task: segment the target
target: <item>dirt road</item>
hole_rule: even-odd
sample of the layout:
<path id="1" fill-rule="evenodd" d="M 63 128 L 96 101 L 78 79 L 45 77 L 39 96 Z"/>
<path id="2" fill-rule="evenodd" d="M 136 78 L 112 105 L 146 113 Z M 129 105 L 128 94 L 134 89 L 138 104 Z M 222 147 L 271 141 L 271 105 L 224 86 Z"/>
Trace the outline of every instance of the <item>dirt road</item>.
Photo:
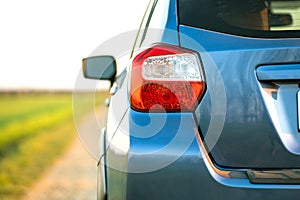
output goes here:
<path id="1" fill-rule="evenodd" d="M 84 148 L 78 138 L 73 145 L 42 177 L 24 197 L 23 200 L 30 200 L 34 199 L 45 200 L 88 200 L 92 200 L 96 199 L 96 177 L 97 163 L 88 153 Z"/>
<path id="2" fill-rule="evenodd" d="M 33 186 L 29 191 L 27 191 L 22 200 L 95 200 L 97 196 L 97 160 L 91 156 L 80 141 L 78 133 L 74 132 L 77 136 L 74 142 L 61 158 L 56 161 L 54 165 L 49 168 Z M 97 107 L 96 112 L 92 112 L 79 120 L 77 129 L 80 133 L 81 139 L 85 138 L 84 142 L 86 146 L 89 145 L 89 151 L 92 152 L 95 158 L 95 153 L 98 149 L 100 132 L 102 127 L 106 110 L 102 107 Z"/>
<path id="3" fill-rule="evenodd" d="M 97 162 L 88 152 L 80 141 L 78 134 L 74 143 L 58 161 L 51 167 L 46 172 L 24 196 L 23 200 L 30 200 L 34 199 L 45 200 L 64 200 L 68 199 L 73 200 L 92 200 L 97 198 Z M 97 147 L 99 134 L 90 134 L 100 132 L 99 127 L 95 120 L 95 113 L 92 113 L 83 118 L 83 119 L 80 123 L 79 130 L 86 132 L 92 138 L 87 138 L 86 142 L 89 141 L 93 143 L 87 143 L 91 147 Z M 104 115 L 99 110 L 96 115 L 100 118 Z M 88 149 L 90 150 L 97 151 L 94 149 Z"/>
<path id="4" fill-rule="evenodd" d="M 31 200 L 35 199 L 42 200 L 92 200 L 96 199 L 97 175 L 97 161 L 89 154 L 80 141 L 79 137 L 78 135 L 74 143 L 68 150 L 54 165 L 50 167 L 42 177 L 33 186 L 24 196 L 23 200 Z M 93 126 L 92 122 L 91 117 L 94 117 L 94 113 L 85 117 L 80 126 L 84 130 L 88 133 L 95 132 Z M 96 147 L 98 139 L 96 138 L 92 138 L 96 143 L 91 145 Z M 96 115 L 102 117 L 100 111 Z M 94 130 L 86 130 L 88 129 L 92 129 Z"/>

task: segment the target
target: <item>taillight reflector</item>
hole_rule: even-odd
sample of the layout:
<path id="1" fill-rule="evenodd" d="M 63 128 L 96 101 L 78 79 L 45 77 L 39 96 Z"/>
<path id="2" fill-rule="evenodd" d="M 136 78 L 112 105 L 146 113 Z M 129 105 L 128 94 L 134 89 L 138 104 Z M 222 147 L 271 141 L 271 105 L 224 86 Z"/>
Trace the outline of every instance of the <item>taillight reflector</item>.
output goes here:
<path id="1" fill-rule="evenodd" d="M 130 88 L 130 103 L 132 109 L 143 112 L 186 112 L 193 111 L 203 94 L 205 89 L 205 82 L 201 63 L 198 54 L 190 50 L 184 49 L 172 45 L 158 44 L 145 50 L 136 56 L 133 60 L 132 64 Z"/>

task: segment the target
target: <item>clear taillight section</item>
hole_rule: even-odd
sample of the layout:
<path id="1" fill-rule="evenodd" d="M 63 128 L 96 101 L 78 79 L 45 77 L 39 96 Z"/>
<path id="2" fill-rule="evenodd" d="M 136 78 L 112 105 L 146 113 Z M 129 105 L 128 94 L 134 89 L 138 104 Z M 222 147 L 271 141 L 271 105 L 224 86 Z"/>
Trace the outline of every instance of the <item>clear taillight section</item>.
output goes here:
<path id="1" fill-rule="evenodd" d="M 153 56 L 146 59 L 145 60 L 142 66 L 142 75 L 145 80 L 159 80 L 163 81 L 168 80 L 172 80 L 177 81 L 175 80 L 198 81 L 202 79 L 199 67 L 199 63 L 196 55 L 185 53 L 181 54 L 170 55 L 160 56 Z"/>
<path id="2" fill-rule="evenodd" d="M 198 55 L 194 52 L 189 50 L 180 48 L 176 46 L 161 44 L 159 44 L 145 50 L 136 56 L 132 62 L 132 66 L 130 88 L 130 103 L 132 109 L 143 112 L 184 112 L 193 111 L 204 93 L 205 87 L 205 82 L 201 62 Z"/>

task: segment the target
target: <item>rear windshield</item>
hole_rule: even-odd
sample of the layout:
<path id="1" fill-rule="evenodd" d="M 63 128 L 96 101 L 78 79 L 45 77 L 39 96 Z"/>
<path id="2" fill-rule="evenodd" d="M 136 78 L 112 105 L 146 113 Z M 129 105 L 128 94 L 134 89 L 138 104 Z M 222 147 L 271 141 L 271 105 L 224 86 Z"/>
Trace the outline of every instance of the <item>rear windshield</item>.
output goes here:
<path id="1" fill-rule="evenodd" d="M 186 25 L 222 32 L 239 35 L 258 37 L 300 37 L 300 0 L 266 0 L 268 1 L 260 0 L 178 0 L 179 16 L 180 24 Z"/>

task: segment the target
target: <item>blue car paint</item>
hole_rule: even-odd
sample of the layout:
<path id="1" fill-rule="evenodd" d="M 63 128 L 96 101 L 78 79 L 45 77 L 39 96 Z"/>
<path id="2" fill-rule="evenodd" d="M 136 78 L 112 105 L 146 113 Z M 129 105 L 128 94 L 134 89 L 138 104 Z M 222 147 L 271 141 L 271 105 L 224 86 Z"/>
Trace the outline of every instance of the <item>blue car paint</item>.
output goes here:
<path id="1" fill-rule="evenodd" d="M 186 133 L 185 131 L 197 129 L 192 113 L 140 113 L 130 110 L 130 118 L 131 118 L 129 127 L 130 139 L 130 148 L 128 164 L 128 172 L 144 173 L 158 170 L 169 165 L 186 152 L 195 139 L 195 135 Z"/>
<path id="2" fill-rule="evenodd" d="M 128 172 L 120 171 L 110 168 L 108 162 L 108 189 L 109 199 L 268 199 L 298 199 L 300 192 L 300 185 L 275 185 L 251 184 L 246 176 L 244 179 L 227 178 L 221 177 L 215 173 L 208 164 L 197 140 L 202 133 L 205 138 L 211 118 L 211 96 L 214 91 L 207 90 L 195 113 L 173 114 L 159 114 L 139 113 L 129 108 L 128 113 L 124 120 L 128 120 L 128 128 L 130 147 L 126 155 L 119 156 L 109 145 L 108 150 L 111 157 L 120 158 L 127 162 Z M 300 62 L 300 39 L 255 39 L 228 35 L 185 26 L 179 26 L 180 33 L 193 38 L 203 46 L 199 49 L 195 48 L 189 41 L 180 36 L 180 46 L 196 50 L 204 57 L 203 62 L 207 83 L 221 87 L 215 83 L 214 77 L 209 75 L 214 72 L 208 63 L 212 61 L 220 72 L 226 93 L 226 116 L 219 117 L 226 117 L 224 129 L 216 146 L 216 150 L 211 152 L 215 158 L 226 158 L 218 161 L 227 167 L 233 164 L 241 167 L 248 166 L 255 167 L 255 163 L 259 164 L 274 165 L 266 160 L 275 149 L 274 159 L 277 153 L 286 156 L 286 160 L 274 162 L 279 166 L 287 166 L 300 167 L 300 159 L 287 150 L 282 143 L 272 123 L 261 93 L 262 84 L 257 81 L 255 70 L 260 64 Z M 182 118 L 189 123 L 184 125 L 179 133 L 189 136 L 190 145 L 179 150 L 173 144 L 165 151 L 161 151 L 164 146 L 172 141 L 178 132 L 177 127 Z M 248 129 L 246 134 L 241 134 L 241 146 L 243 147 L 244 159 L 240 160 L 239 156 L 227 158 L 223 152 L 234 155 L 238 149 L 230 142 L 231 135 L 237 136 L 241 131 L 247 123 Z M 177 31 L 176 0 L 170 0 L 167 28 Z M 167 122 L 157 134 L 141 132 L 140 128 L 146 126 L 148 130 L 157 129 L 157 122 L 150 121 L 162 118 Z M 154 162 L 159 165 L 162 157 L 169 157 L 175 161 L 159 169 L 151 171 L 151 166 Z M 161 42 L 179 45 L 179 41 L 172 37 L 172 39 L 165 34 Z M 256 124 L 262 124 L 264 131 Z M 126 84 L 120 89 L 125 91 Z M 256 150 L 261 153 L 255 155 Z M 266 145 L 265 141 L 271 142 Z"/>
<path id="3" fill-rule="evenodd" d="M 269 81 L 276 80 L 296 80 L 300 79 L 300 64 L 292 63 L 294 64 L 286 64 L 268 65 L 260 66 L 256 71 L 258 80 L 267 80 L 265 81 L 271 80 Z"/>
<path id="4" fill-rule="evenodd" d="M 179 44 L 178 38 L 179 40 L 179 34 L 174 34 L 173 30 L 177 32 L 178 27 L 177 10 L 177 6 L 176 1 L 169 1 L 169 7 L 167 21 L 165 27 L 166 30 L 171 30 L 171 32 L 169 31 L 165 31 L 163 35 L 162 39 L 165 43 L 177 45 Z"/>
<path id="5" fill-rule="evenodd" d="M 250 168 L 258 168 L 262 166 L 266 168 L 300 168 L 300 157 L 286 149 L 282 143 L 273 124 L 270 116 L 261 93 L 261 83 L 257 81 L 256 70 L 258 66 L 267 64 L 290 63 L 300 62 L 300 39 L 273 40 L 251 39 L 223 34 L 211 32 L 199 29 L 184 27 L 180 27 L 181 33 L 189 36 L 201 44 L 203 49 L 211 49 L 208 53 L 221 75 L 226 93 L 226 119 L 223 130 L 217 144 L 211 152 L 215 162 L 221 166 L 227 167 Z M 209 99 L 209 95 L 205 95 L 197 111 L 199 116 L 199 125 L 205 138 L 206 132 L 209 122 L 211 116 L 206 113 L 211 113 Z M 215 50 L 218 46 L 213 48 L 214 40 L 205 39 L 201 36 L 203 32 L 208 32 L 212 35 L 217 34 L 221 41 L 231 41 L 226 52 L 222 46 L 220 51 Z M 215 77 L 211 75 L 211 64 L 206 62 L 207 59 L 203 59 L 206 76 L 207 85 L 214 85 Z M 185 41 L 183 36 L 180 44 L 184 47 L 201 51 L 195 48 L 191 42 Z M 293 105 L 296 110 L 296 98 L 293 98 L 291 102 L 285 102 L 285 104 Z M 291 123 L 296 122 L 296 113 L 285 123 Z M 294 129 L 293 134 L 299 137 L 298 129 Z M 239 137 L 239 144 L 231 139 Z M 246 46 L 247 40 L 251 40 L 251 45 Z M 243 151 L 243 157 L 236 152 Z"/>
<path id="6" fill-rule="evenodd" d="M 205 156 L 199 145 L 198 141 L 199 133 L 195 128 L 197 125 L 194 114 L 187 113 L 180 117 L 181 114 L 176 114 L 168 117 L 171 121 L 165 125 L 160 133 L 152 137 L 143 139 L 138 139 L 134 136 L 130 137 L 131 146 L 128 161 L 130 171 L 126 177 L 127 182 L 126 199 L 284 199 L 291 199 L 299 194 L 300 185 L 252 185 L 246 176 L 244 179 L 224 178 L 214 173 L 205 160 Z M 189 124 L 185 124 L 183 134 L 192 139 L 187 149 L 183 152 L 178 152 L 177 145 L 171 145 L 169 151 L 165 151 L 163 154 L 159 151 L 165 146 L 157 144 L 153 145 L 153 142 L 162 141 L 169 144 L 174 136 L 173 121 L 179 120 L 179 118 L 184 118 L 184 122 L 189 122 Z M 177 158 L 169 165 L 156 170 L 143 172 L 146 169 L 150 169 L 158 163 L 162 162 L 169 156 Z M 149 125 L 144 123 L 144 118 L 148 118 L 147 114 L 142 114 L 131 110 L 132 116 L 141 127 Z M 151 115 L 151 119 L 163 117 L 156 113 Z M 139 135 L 144 133 L 139 131 L 135 132 L 133 128 L 130 133 Z M 156 123 L 150 124 L 155 128 Z M 175 152 L 184 154 L 175 154 Z"/>
<path id="7" fill-rule="evenodd" d="M 207 30 L 187 26 L 183 25 L 180 25 L 179 28 L 180 33 L 188 36 L 192 38 L 198 42 L 205 50 L 209 52 L 218 51 L 251 50 L 262 49 L 267 49 L 267 48 L 271 49 L 284 48 L 284 47 L 289 48 L 299 48 L 300 42 L 298 38 L 280 39 L 281 38 L 275 39 L 252 38 L 240 36 L 236 36 Z"/>

